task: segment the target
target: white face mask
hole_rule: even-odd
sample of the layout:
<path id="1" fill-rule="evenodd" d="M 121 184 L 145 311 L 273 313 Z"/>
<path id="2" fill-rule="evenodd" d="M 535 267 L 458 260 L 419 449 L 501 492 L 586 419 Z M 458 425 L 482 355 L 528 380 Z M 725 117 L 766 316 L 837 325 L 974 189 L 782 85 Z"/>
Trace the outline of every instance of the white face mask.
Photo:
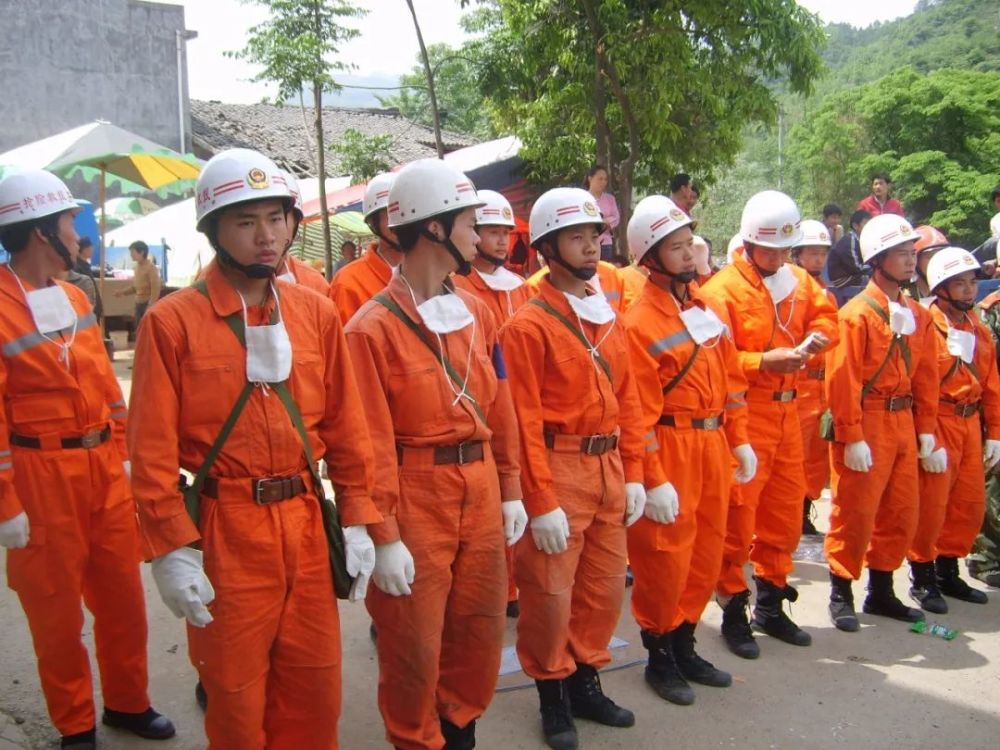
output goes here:
<path id="1" fill-rule="evenodd" d="M 245 328 L 247 379 L 253 383 L 275 383 L 284 382 L 289 377 L 292 364 L 292 348 L 284 323 L 280 316 L 280 302 L 276 290 L 272 287 L 279 320 L 273 325 L 250 326 L 248 322 L 246 304 L 241 295 Z"/>
<path id="2" fill-rule="evenodd" d="M 77 321 L 77 315 L 64 289 L 58 283 L 26 293 L 26 300 L 37 330 L 43 334 L 47 334 L 60 331 L 74 327 Z"/>
<path id="3" fill-rule="evenodd" d="M 974 357 L 976 345 L 976 338 L 974 333 L 953 328 L 949 328 L 947 338 L 947 348 L 950 355 L 959 357 L 962 361 L 968 364 L 972 362 Z"/>
<path id="4" fill-rule="evenodd" d="M 524 280 L 516 274 L 503 267 L 498 267 L 494 273 L 487 273 L 479 272 L 480 277 L 485 285 L 492 290 L 497 291 L 512 291 L 524 285 Z"/>
<path id="5" fill-rule="evenodd" d="M 568 293 L 563 292 L 571 307 L 579 318 L 598 325 L 602 325 L 615 319 L 615 313 L 608 303 L 603 294 L 597 293 L 580 298 Z"/>
<path id="6" fill-rule="evenodd" d="M 297 279 L 292 270 L 290 262 L 286 259 L 283 264 L 284 272 L 276 276 L 276 278 L 291 284 L 297 284 Z"/>
<path id="7" fill-rule="evenodd" d="M 898 302 L 889 301 L 890 327 L 893 333 L 904 335 L 908 335 L 913 334 L 916 328 L 915 319 L 912 311 L 908 306 L 899 304 Z"/>
<path id="8" fill-rule="evenodd" d="M 681 311 L 680 317 L 695 344 L 701 344 L 708 340 L 718 337 L 725 331 L 725 326 L 712 310 L 707 310 L 695 306 Z"/>
<path id="9" fill-rule="evenodd" d="M 769 292 L 775 305 L 779 304 L 794 292 L 798 284 L 798 279 L 787 264 L 782 264 L 776 272 L 772 275 L 767 277 L 763 277 L 763 281 Z"/>
<path id="10" fill-rule="evenodd" d="M 474 323 L 474 317 L 460 297 L 456 294 L 450 292 L 434 296 L 422 303 L 418 304 L 412 289 L 407 281 L 407 286 L 419 316 L 428 329 L 437 334 L 445 334 L 460 330 Z"/>

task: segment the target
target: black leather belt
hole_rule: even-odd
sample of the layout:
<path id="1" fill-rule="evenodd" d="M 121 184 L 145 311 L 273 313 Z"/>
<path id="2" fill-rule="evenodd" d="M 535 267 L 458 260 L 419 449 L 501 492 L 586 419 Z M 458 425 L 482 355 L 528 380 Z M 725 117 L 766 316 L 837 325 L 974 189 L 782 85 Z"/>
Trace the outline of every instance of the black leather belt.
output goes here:
<path id="1" fill-rule="evenodd" d="M 807 370 L 805 374 L 807 379 L 820 380 L 825 380 L 825 368 Z"/>
<path id="2" fill-rule="evenodd" d="M 893 412 L 901 411 L 911 409 L 914 401 L 912 396 L 906 395 L 908 396 L 897 396 L 885 399 L 885 407 L 886 411 Z"/>
<path id="3" fill-rule="evenodd" d="M 964 404 L 960 404 L 949 401 L 941 401 L 940 406 L 953 410 L 954 415 L 965 418 L 971 417 L 980 412 L 980 401 Z"/>
<path id="4" fill-rule="evenodd" d="M 253 500 L 260 505 L 264 505 L 282 501 L 304 494 L 306 490 L 306 485 L 301 475 L 295 475 L 288 477 L 275 477 L 255 478 L 250 480 Z M 219 498 L 219 479 L 214 477 L 206 477 L 202 487 L 202 494 L 208 497 Z"/>
<path id="5" fill-rule="evenodd" d="M 778 402 L 790 402 L 795 399 L 797 392 L 795 389 L 773 392 L 771 400 Z"/>
<path id="6" fill-rule="evenodd" d="M 484 460 L 484 441 L 467 441 L 458 444 L 433 447 L 433 465 L 463 465 Z M 430 450 L 397 445 L 397 459 L 402 465 L 404 451 L 425 450 Z"/>
<path id="7" fill-rule="evenodd" d="M 552 433 L 546 433 L 544 437 L 547 448 L 552 449 L 567 447 L 573 449 L 577 449 L 585 455 L 602 455 L 615 449 L 618 445 L 618 436 L 613 434 L 607 435 L 596 435 L 579 437 Z"/>
<path id="8" fill-rule="evenodd" d="M 111 428 L 108 426 L 103 429 L 75 437 L 61 438 L 59 443 L 63 449 L 76 449 L 81 448 L 92 449 L 106 442 L 111 437 Z M 11 444 L 16 446 L 35 449 L 42 449 L 42 442 L 40 438 L 15 434 L 11 434 L 9 440 Z"/>
<path id="9" fill-rule="evenodd" d="M 724 414 L 719 414 L 706 418 L 689 420 L 689 426 L 694 429 L 707 430 L 715 430 L 720 428 L 724 422 Z M 662 415 L 658 421 L 660 425 L 675 427 L 677 426 L 677 421 L 674 415 Z"/>

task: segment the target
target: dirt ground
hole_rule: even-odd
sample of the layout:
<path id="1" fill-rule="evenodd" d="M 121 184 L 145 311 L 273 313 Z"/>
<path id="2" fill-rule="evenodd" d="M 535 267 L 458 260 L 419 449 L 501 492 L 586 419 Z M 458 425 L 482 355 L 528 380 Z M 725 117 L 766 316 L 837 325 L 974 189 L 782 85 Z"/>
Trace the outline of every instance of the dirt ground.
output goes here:
<path id="1" fill-rule="evenodd" d="M 626 602 L 616 635 L 628 644 L 613 650 L 614 661 L 601 677 L 606 693 L 636 712 L 637 724 L 631 729 L 611 729 L 579 721 L 581 748 L 673 749 L 738 748 L 745 750 L 902 748 L 924 750 L 997 748 L 1000 728 L 1000 591 L 993 590 L 988 606 L 949 601 L 951 614 L 930 618 L 962 631 L 954 642 L 910 633 L 905 624 L 862 615 L 862 631 L 850 635 L 834 629 L 825 610 L 829 581 L 818 541 L 801 545 L 792 583 L 801 591 L 791 615 L 814 636 L 811 648 L 797 648 L 760 636 L 762 655 L 758 661 L 742 661 L 728 652 L 719 635 L 720 609 L 711 603 L 697 632 L 700 654 L 734 674 L 734 685 L 726 690 L 696 686 L 696 704 L 683 708 L 662 702 L 644 683 L 642 665 L 645 653 Z M 150 680 L 154 705 L 175 720 L 179 736 L 164 743 L 145 742 L 107 729 L 100 732 L 101 750 L 141 749 L 194 750 L 205 747 L 200 714 L 193 697 L 195 674 L 187 658 L 184 628 L 159 601 L 147 567 L 143 569 L 150 629 Z M 49 725 L 39 687 L 29 633 L 15 595 L 3 585 L 0 598 L 0 749 L 56 747 L 58 736 Z M 344 710 L 340 725 L 341 746 L 347 750 L 388 747 L 376 703 L 377 665 L 364 606 L 341 605 L 344 654 Z M 478 726 L 478 748 L 544 749 L 533 686 L 521 671 L 501 677 L 496 699 Z M 903 570 L 896 574 L 896 592 L 905 595 L 908 584 Z M 818 526 L 825 528 L 828 503 L 820 502 Z M 514 643 L 514 623 L 508 620 L 507 645 Z M 92 631 L 88 620 L 83 639 L 92 648 Z M 129 373 L 123 363 L 118 366 L 126 390 Z M 854 585 L 859 605 L 864 593 L 861 583 Z M 5 580 L 5 564 L 0 557 L 0 576 Z"/>

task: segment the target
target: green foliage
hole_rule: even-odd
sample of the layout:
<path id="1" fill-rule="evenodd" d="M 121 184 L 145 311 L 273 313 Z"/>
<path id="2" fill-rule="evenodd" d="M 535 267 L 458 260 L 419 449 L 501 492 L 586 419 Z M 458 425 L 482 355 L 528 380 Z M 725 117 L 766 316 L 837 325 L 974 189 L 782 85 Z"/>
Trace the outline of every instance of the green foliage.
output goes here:
<path id="1" fill-rule="evenodd" d="M 270 16 L 267 20 L 251 28 L 246 46 L 241 50 L 225 53 L 231 57 L 261 66 L 262 70 L 252 79 L 256 82 L 263 81 L 275 82 L 278 87 L 276 101 L 280 103 L 298 97 L 304 88 L 317 87 L 325 91 L 332 91 L 338 88 L 331 72 L 347 70 L 350 66 L 334 58 L 342 44 L 358 36 L 360 32 L 356 29 L 340 25 L 343 19 L 363 17 L 367 11 L 355 7 L 345 0 L 242 0 L 247 4 L 262 6 L 269 10 Z"/>
<path id="2" fill-rule="evenodd" d="M 974 247 L 984 239 L 992 210 L 988 198 L 989 190 L 1000 181 L 1000 72 L 980 72 L 943 69 L 924 75 L 908 68 L 854 90 L 832 94 L 791 133 L 789 152 L 801 185 L 800 199 L 807 210 L 818 210 L 822 203 L 835 199 L 847 208 L 868 193 L 871 172 L 883 170 L 891 174 L 908 215 L 917 223 L 930 223 L 947 233 L 952 241 Z"/>
<path id="3" fill-rule="evenodd" d="M 343 133 L 341 143 L 331 145 L 330 150 L 339 156 L 340 172 L 350 176 L 352 184 L 359 184 L 367 181 L 379 173 L 389 171 L 397 161 L 392 152 L 394 138 L 388 134 L 368 136 L 354 129 L 348 129 Z"/>
<path id="4" fill-rule="evenodd" d="M 467 134 L 486 139 L 495 135 L 486 111 L 483 106 L 483 99 L 478 86 L 478 72 L 474 59 L 462 49 L 454 48 L 446 44 L 433 44 L 426 49 L 433 72 L 436 94 L 444 129 Z M 418 57 L 417 61 L 410 72 L 400 77 L 401 90 L 396 94 L 377 97 L 383 107 L 397 107 L 404 117 L 429 127 L 434 125 L 423 62 Z"/>

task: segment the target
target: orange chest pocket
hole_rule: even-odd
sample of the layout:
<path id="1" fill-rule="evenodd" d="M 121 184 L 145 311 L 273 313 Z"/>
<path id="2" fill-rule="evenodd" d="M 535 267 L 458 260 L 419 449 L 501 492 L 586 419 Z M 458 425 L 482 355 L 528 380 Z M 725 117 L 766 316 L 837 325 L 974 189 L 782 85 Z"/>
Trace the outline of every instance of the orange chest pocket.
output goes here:
<path id="1" fill-rule="evenodd" d="M 8 394 L 8 426 L 11 432 L 30 435 L 63 432 L 71 433 L 83 426 L 77 424 L 77 408 L 71 393 L 60 391 L 49 391 L 27 394 Z"/>

